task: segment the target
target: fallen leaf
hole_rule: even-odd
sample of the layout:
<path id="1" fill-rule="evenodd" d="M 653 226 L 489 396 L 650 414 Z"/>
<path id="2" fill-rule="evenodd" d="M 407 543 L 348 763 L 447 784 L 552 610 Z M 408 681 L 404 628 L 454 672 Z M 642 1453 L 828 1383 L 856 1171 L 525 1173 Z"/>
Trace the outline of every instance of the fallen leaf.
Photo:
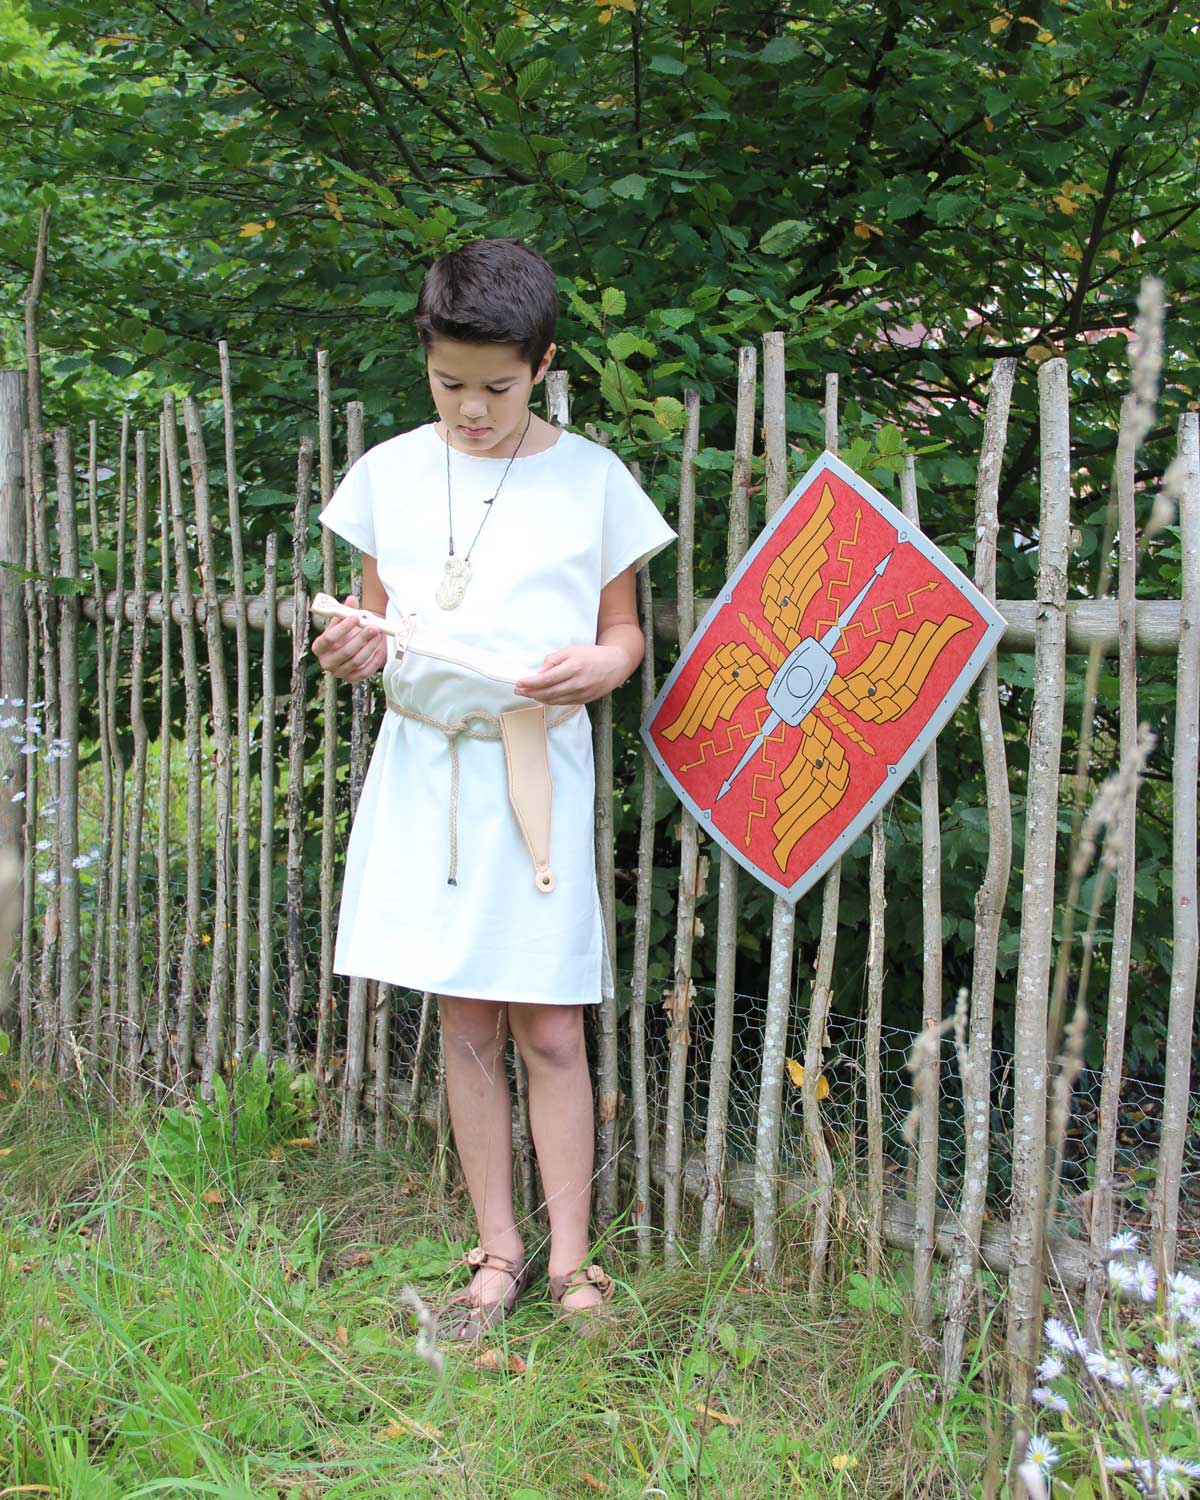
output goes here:
<path id="1" fill-rule="evenodd" d="M 349 1343 L 349 1336 L 347 1327 L 344 1325 L 337 1325 L 335 1337 L 337 1344 L 341 1347 L 347 1347 Z"/>
<path id="2" fill-rule="evenodd" d="M 316 1148 L 316 1142 L 312 1137 L 304 1136 L 286 1139 L 284 1145 L 308 1148 Z"/>
<path id="3" fill-rule="evenodd" d="M 836 1472 L 840 1472 L 858 1465 L 858 1458 L 848 1455 L 842 1454 L 831 1457 L 831 1467 Z"/>
<path id="4" fill-rule="evenodd" d="M 580 1471 L 579 1476 L 579 1480 L 586 1488 L 598 1493 L 606 1493 L 606 1485 L 596 1476 L 589 1471 Z"/>
<path id="5" fill-rule="evenodd" d="M 505 1354 L 496 1348 L 488 1348 L 474 1358 L 473 1363 L 476 1368 L 512 1374 L 522 1374 L 526 1372 L 526 1364 L 520 1356 L 514 1353 Z"/>
<path id="6" fill-rule="evenodd" d="M 734 1426 L 741 1425 L 741 1418 L 732 1415 L 713 1408 L 704 1403 L 698 1403 L 694 1408 L 697 1414 L 707 1420 L 715 1422 L 725 1426 Z"/>
<path id="7" fill-rule="evenodd" d="M 202 1201 L 209 1204 L 221 1204 L 225 1201 L 220 1189 L 213 1188 L 204 1192 L 202 1196 Z"/>

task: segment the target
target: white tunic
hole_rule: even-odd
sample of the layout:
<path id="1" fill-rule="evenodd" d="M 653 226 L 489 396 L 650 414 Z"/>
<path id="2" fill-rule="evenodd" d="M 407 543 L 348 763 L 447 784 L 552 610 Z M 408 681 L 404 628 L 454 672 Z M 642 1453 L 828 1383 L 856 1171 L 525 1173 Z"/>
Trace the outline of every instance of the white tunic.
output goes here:
<path id="1" fill-rule="evenodd" d="M 506 1002 L 595 1004 L 612 983 L 595 877 L 592 740 L 587 712 L 582 708 L 547 732 L 554 796 L 550 859 L 557 883 L 549 894 L 535 888 L 533 867 L 509 801 L 503 748 L 498 741 L 458 737 L 457 884 L 449 884 L 451 759 L 449 738 L 438 729 L 385 710 L 348 844 L 334 957 L 334 970 L 413 989 Z M 546 654 L 565 646 L 594 643 L 601 589 L 627 567 L 641 563 L 672 542 L 674 533 L 619 459 L 601 446 L 565 430 L 549 450 L 514 459 L 471 555 L 472 579 L 459 608 L 444 612 L 434 601 L 447 553 L 446 445 L 432 422 L 374 446 L 352 466 L 320 516 L 323 523 L 376 561 L 392 620 L 416 614 L 439 631 L 538 668 Z M 535 701 L 451 664 L 408 654 L 388 670 L 393 698 L 433 719 L 450 724 L 472 709 L 529 708 Z M 455 554 L 464 556 L 509 461 L 450 450 Z"/>

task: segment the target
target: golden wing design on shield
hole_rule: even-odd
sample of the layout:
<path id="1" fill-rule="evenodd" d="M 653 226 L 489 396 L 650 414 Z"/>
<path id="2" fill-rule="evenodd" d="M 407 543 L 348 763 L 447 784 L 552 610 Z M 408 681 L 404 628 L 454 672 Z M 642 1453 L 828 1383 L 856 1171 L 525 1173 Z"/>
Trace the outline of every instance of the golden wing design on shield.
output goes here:
<path id="1" fill-rule="evenodd" d="M 727 722 L 738 709 L 747 694 L 757 688 L 766 688 L 774 675 L 771 667 L 745 643 L 736 641 L 721 644 L 710 656 L 676 720 L 661 731 L 663 739 L 672 742 L 682 735 L 692 737 L 700 730 L 712 730 L 719 720 Z"/>
<path id="2" fill-rule="evenodd" d="M 867 723 L 888 723 L 903 715 L 915 702 L 938 656 L 951 639 L 969 626 L 969 621 L 956 616 L 948 616 L 939 623 L 928 620 L 921 623 L 915 633 L 901 629 L 892 642 L 878 641 L 866 660 L 845 678 L 835 677 L 826 690 L 843 708 Z"/>
<path id="3" fill-rule="evenodd" d="M 771 630 L 789 652 L 801 643 L 800 622 L 812 599 L 821 587 L 821 572 L 830 559 L 826 544 L 834 531 L 830 518 L 836 501 L 831 489 L 826 483 L 813 514 L 790 544 L 772 563 L 764 579 L 761 594 L 763 614 Z"/>

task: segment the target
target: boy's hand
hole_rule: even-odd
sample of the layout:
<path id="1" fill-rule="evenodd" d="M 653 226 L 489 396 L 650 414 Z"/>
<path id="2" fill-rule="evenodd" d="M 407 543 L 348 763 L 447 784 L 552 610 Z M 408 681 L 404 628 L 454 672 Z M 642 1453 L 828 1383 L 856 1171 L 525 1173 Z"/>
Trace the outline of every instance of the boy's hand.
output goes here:
<path id="1" fill-rule="evenodd" d="M 625 654 L 616 648 L 598 645 L 576 645 L 553 652 L 545 657 L 540 670 L 521 679 L 515 686 L 515 692 L 551 706 L 583 704 L 603 697 L 619 686 L 627 674 Z"/>
<path id="2" fill-rule="evenodd" d="M 370 623 L 363 625 L 358 619 L 334 618 L 312 641 L 313 651 L 323 669 L 342 680 L 353 683 L 366 679 L 380 670 L 387 659 L 386 638 L 382 631 Z M 357 609 L 361 607 L 356 596 L 350 595 L 344 601 L 347 606 Z"/>

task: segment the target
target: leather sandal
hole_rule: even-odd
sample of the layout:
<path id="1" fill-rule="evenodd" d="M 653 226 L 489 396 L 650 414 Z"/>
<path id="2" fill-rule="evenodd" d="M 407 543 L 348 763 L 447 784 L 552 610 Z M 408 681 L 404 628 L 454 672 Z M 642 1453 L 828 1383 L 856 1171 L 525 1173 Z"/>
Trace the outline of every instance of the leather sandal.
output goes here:
<path id="1" fill-rule="evenodd" d="M 590 1337 L 605 1328 L 607 1320 L 602 1312 L 602 1305 L 612 1302 L 616 1290 L 614 1281 L 599 1265 L 591 1264 L 561 1276 L 548 1276 L 551 1303 L 557 1307 L 557 1316 L 583 1337 Z M 561 1305 L 566 1292 L 583 1285 L 594 1285 L 601 1292 L 601 1304 L 574 1308 Z"/>
<path id="2" fill-rule="evenodd" d="M 473 1342 L 503 1319 L 513 1309 L 529 1281 L 531 1266 L 529 1260 L 519 1266 L 510 1259 L 476 1245 L 459 1260 L 452 1263 L 452 1267 L 468 1267 L 473 1272 L 481 1268 L 502 1270 L 513 1279 L 501 1298 L 483 1304 L 470 1286 L 448 1298 L 438 1310 L 439 1337 L 448 1312 L 451 1312 L 448 1338 L 457 1343 Z M 458 1306 L 467 1309 L 461 1314 L 455 1315 L 450 1311 Z"/>

